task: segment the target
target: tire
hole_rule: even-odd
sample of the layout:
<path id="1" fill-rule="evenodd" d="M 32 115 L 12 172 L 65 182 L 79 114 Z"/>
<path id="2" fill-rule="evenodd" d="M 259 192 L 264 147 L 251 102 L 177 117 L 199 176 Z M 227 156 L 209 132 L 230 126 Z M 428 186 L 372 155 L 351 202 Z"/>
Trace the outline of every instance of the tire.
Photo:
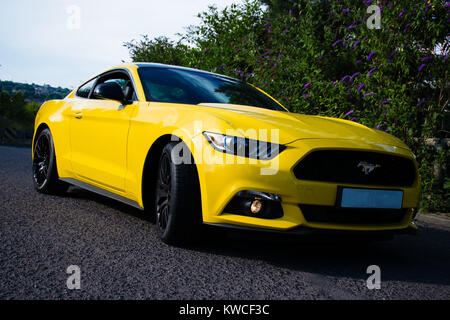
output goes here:
<path id="1" fill-rule="evenodd" d="M 33 160 L 32 164 L 34 186 L 37 191 L 44 194 L 51 194 L 58 195 L 62 194 L 67 190 L 69 186 L 67 183 L 60 181 L 57 172 L 55 152 L 52 136 L 49 129 L 44 129 L 39 134 L 35 140 L 33 151 Z"/>
<path id="2" fill-rule="evenodd" d="M 174 245 L 184 245 L 192 242 L 197 239 L 201 222 L 201 207 L 200 192 L 196 167 L 192 159 L 191 164 L 175 164 L 172 157 L 173 151 L 178 142 L 171 142 L 164 147 L 159 160 L 156 178 L 155 199 L 156 225 L 159 236 L 163 242 Z M 184 148 L 183 153 L 188 148 Z"/>

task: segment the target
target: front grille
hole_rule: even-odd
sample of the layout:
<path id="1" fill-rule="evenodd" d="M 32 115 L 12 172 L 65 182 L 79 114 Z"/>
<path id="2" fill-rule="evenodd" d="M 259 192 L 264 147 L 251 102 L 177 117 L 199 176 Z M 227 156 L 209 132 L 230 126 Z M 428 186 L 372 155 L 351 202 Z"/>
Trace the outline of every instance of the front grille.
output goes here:
<path id="1" fill-rule="evenodd" d="M 307 222 L 333 223 L 342 224 L 369 224 L 369 225 L 398 223 L 402 221 L 407 213 L 407 209 L 358 209 L 338 208 L 331 206 L 300 205 L 300 208 Z"/>
<path id="2" fill-rule="evenodd" d="M 294 173 L 297 179 L 306 180 L 367 185 L 392 186 L 404 187 L 410 186 L 414 183 L 416 176 L 416 171 L 415 166 L 412 160 L 405 158 L 381 153 L 357 151 L 331 150 L 318 150 L 309 154 L 295 166 Z M 374 169 L 370 172 L 364 172 L 364 167 L 368 164 L 373 165 Z"/>

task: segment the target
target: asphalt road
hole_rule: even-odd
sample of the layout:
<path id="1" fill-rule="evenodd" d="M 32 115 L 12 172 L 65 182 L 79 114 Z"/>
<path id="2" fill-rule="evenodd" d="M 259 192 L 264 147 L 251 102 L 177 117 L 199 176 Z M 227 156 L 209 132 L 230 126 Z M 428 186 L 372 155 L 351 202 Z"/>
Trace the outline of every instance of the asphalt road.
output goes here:
<path id="1" fill-rule="evenodd" d="M 399 236 L 390 242 L 381 242 L 364 245 L 358 242 L 342 243 L 331 240 L 318 243 L 313 241 L 271 238 L 256 240 L 240 236 L 227 236 L 221 233 L 211 232 L 201 244 L 185 248 L 167 246 L 158 240 L 154 225 L 147 221 L 138 210 L 74 187 L 63 197 L 41 195 L 34 191 L 31 178 L 31 161 L 30 148 L 0 147 L 0 299 L 450 299 L 450 230 L 423 224 L 419 236 Z M 65 286 L 68 275 L 65 271 L 69 265 L 78 265 L 81 269 L 81 290 L 70 290 Z M 366 285 L 368 265 L 378 265 L 381 269 L 381 290 L 369 290 Z"/>

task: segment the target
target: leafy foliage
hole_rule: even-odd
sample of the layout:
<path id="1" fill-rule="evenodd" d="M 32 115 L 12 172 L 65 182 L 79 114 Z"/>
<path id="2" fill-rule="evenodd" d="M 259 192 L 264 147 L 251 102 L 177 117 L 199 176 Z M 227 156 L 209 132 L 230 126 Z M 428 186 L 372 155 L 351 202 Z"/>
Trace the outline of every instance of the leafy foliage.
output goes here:
<path id="1" fill-rule="evenodd" d="M 16 93 L 20 92 L 24 95 L 26 100 L 41 103 L 47 100 L 58 99 L 62 99 L 70 93 L 69 89 L 59 87 L 57 88 L 48 85 L 44 85 L 28 84 L 9 81 L 0 81 L 0 91 L 5 91 L 11 96 L 15 95 Z"/>
<path id="2" fill-rule="evenodd" d="M 0 127 L 13 127 L 19 129 L 32 130 L 34 122 L 35 116 L 41 104 L 34 102 L 26 102 L 25 95 L 21 92 L 17 93 L 11 97 L 6 91 L 0 91 L 0 118 L 1 120 Z"/>
<path id="3" fill-rule="evenodd" d="M 279 0 L 247 0 L 241 5 L 234 4 L 221 11 L 212 6 L 205 12 L 199 14 L 200 25 L 190 26 L 179 42 L 172 42 L 165 38 L 128 43 L 132 60 L 160 62 L 198 68 L 241 78 L 263 88 L 293 111 L 344 118 L 393 134 L 406 142 L 417 155 L 423 183 L 424 199 L 422 209 L 449 211 L 449 189 L 443 187 L 445 183 L 432 177 L 437 165 L 445 173 L 450 164 L 448 148 L 437 152 L 431 147 L 426 147 L 424 141 L 428 138 L 448 138 L 450 134 L 448 63 L 450 7 L 448 2 L 441 1 L 379 0 L 348 0 L 338 1 L 316 0 L 283 1 Z M 371 14 L 366 12 L 370 4 L 379 4 L 381 11 L 381 29 L 369 29 L 366 23 Z"/>

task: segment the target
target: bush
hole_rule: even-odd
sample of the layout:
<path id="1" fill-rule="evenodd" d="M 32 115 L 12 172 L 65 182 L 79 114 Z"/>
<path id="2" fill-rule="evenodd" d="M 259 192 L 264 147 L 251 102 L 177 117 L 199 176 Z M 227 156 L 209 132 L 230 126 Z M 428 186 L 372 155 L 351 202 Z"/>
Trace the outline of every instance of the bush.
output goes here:
<path id="1" fill-rule="evenodd" d="M 323 115 L 348 119 L 393 134 L 406 142 L 417 156 L 423 183 L 424 200 L 421 209 L 430 210 L 450 211 L 448 182 L 445 178 L 450 159 L 448 149 L 436 150 L 423 142 L 428 138 L 449 138 L 449 104 L 448 57 L 449 45 L 448 26 L 450 14 L 448 3 L 441 1 L 378 1 L 381 8 L 381 29 L 369 29 L 366 23 L 371 14 L 367 13 L 368 6 L 377 2 L 369 0 L 317 1 L 263 1 L 249 0 L 240 5 L 235 4 L 221 11 L 214 7 L 209 7 L 208 11 L 199 14 L 201 21 L 200 25 L 190 27 L 178 42 L 172 42 L 165 38 L 127 43 L 132 59 L 138 61 L 160 62 L 198 68 L 241 78 L 263 88 L 294 112 Z M 434 175 L 434 171 L 444 171 L 438 180 Z"/>

